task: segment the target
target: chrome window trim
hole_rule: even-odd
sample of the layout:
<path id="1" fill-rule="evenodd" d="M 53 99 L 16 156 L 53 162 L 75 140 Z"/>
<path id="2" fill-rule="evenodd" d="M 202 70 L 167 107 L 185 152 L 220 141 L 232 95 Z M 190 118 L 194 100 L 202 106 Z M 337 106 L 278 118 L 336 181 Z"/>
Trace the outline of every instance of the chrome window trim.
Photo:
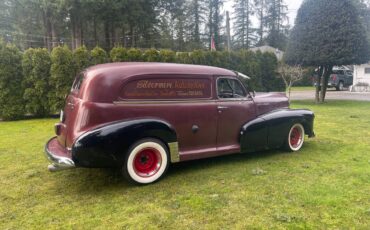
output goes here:
<path id="1" fill-rule="evenodd" d="M 215 84 L 216 84 L 216 92 L 215 92 L 217 97 L 217 101 L 219 102 L 238 101 L 252 101 L 253 99 L 247 96 L 249 95 L 247 88 L 246 90 L 243 84 L 242 84 L 238 78 L 230 76 L 217 76 Z M 245 91 L 246 95 L 245 97 L 239 98 L 220 98 L 218 94 L 218 80 L 222 78 L 225 79 L 230 79 L 238 81 L 244 91 Z"/>

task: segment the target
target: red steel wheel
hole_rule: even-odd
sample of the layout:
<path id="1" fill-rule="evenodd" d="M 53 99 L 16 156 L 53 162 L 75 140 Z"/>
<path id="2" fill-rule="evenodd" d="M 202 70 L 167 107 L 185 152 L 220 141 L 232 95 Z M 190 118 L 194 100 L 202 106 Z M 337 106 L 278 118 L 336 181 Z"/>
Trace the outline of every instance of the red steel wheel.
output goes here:
<path id="1" fill-rule="evenodd" d="M 141 184 L 147 184 L 152 183 L 160 179 L 167 169 L 169 164 L 168 159 L 169 159 L 167 147 L 161 142 L 155 139 L 144 139 L 140 141 L 135 143 L 130 149 L 127 155 L 127 158 L 123 167 L 123 173 L 126 178 L 130 181 L 135 182 Z"/>
<path id="2" fill-rule="evenodd" d="M 301 148 L 303 146 L 305 133 L 304 128 L 301 124 L 297 123 L 290 128 L 290 129 L 287 140 L 287 144 L 286 146 L 288 150 L 293 151 L 299 151 Z"/>

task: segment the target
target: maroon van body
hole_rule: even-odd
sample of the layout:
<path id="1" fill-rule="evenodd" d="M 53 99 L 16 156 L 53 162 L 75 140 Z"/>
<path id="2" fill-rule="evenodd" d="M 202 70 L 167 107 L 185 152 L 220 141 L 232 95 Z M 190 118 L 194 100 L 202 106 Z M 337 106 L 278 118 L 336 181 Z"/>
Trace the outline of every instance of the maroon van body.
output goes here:
<path id="1" fill-rule="evenodd" d="M 299 124 L 304 128 L 303 133 L 296 131 L 302 141 L 305 134 L 313 137 L 313 112 L 306 110 L 290 110 L 287 98 L 284 93 L 269 93 L 253 96 L 244 85 L 236 72 L 214 67 L 190 65 L 155 63 L 114 63 L 95 66 L 87 69 L 77 77 L 67 98 L 65 107 L 61 115 L 61 121 L 55 127 L 57 136 L 49 141 L 46 147 L 47 157 L 54 163 L 48 168 L 53 171 L 71 167 L 121 167 L 128 162 L 127 156 L 135 143 L 146 138 L 156 139 L 168 154 L 168 161 L 173 163 L 234 153 L 245 152 L 281 147 L 290 138 L 292 125 Z M 141 161 L 135 157 L 136 167 L 153 167 L 147 164 L 142 166 L 140 162 L 159 156 L 158 151 L 144 156 Z M 154 164 L 160 165 L 158 158 Z M 154 166 L 155 174 L 159 169 Z"/>

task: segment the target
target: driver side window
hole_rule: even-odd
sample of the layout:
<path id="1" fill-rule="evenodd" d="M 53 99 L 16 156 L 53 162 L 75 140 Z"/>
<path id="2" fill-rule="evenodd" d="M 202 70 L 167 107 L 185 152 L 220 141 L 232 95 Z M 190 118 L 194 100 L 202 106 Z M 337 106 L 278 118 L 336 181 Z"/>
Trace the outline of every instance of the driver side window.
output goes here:
<path id="1" fill-rule="evenodd" d="M 217 81 L 217 89 L 218 97 L 221 98 L 242 98 L 246 97 L 246 91 L 238 80 L 227 78 L 219 78 Z"/>

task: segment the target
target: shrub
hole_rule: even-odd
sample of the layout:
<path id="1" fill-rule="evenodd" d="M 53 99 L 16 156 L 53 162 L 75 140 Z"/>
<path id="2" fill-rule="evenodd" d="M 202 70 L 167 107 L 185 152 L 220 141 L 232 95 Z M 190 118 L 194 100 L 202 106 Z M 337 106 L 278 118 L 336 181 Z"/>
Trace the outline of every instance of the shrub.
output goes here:
<path id="1" fill-rule="evenodd" d="M 90 53 L 85 46 L 82 46 L 73 51 L 73 58 L 76 70 L 76 75 L 79 71 L 80 72 L 85 69 L 91 65 L 91 61 L 90 60 L 91 58 Z"/>
<path id="2" fill-rule="evenodd" d="M 40 48 L 36 49 L 31 48 L 26 51 L 23 56 L 22 65 L 24 78 L 23 81 L 23 86 L 25 89 L 23 96 L 25 103 L 25 108 L 26 112 L 34 115 L 41 116 L 48 115 L 49 111 L 48 95 L 49 87 L 49 82 L 51 62 L 49 52 L 45 49 Z"/>
<path id="3" fill-rule="evenodd" d="M 179 63 L 186 64 L 190 64 L 191 62 L 190 56 L 189 52 L 178 52 L 176 55 L 176 62 Z"/>
<path id="4" fill-rule="evenodd" d="M 124 47 L 118 46 L 120 47 L 114 47 L 110 52 L 110 57 L 113 63 L 114 62 L 119 62 L 128 61 L 128 56 L 127 51 Z"/>
<path id="5" fill-rule="evenodd" d="M 23 78 L 22 71 L 22 56 L 20 51 L 13 45 L 7 45 L 2 41 L 0 39 L 0 118 L 7 120 L 13 120 L 21 118 L 24 114 L 23 93 L 23 87 L 21 87 Z"/>
<path id="6" fill-rule="evenodd" d="M 73 55 L 71 50 L 66 46 L 62 47 L 57 47 L 52 50 L 51 57 L 51 69 L 50 88 L 52 89 L 49 93 L 49 101 L 52 112 L 56 112 L 64 107 L 64 103 L 65 97 L 69 92 L 75 75 L 75 68 L 73 60 Z"/>
<path id="7" fill-rule="evenodd" d="M 277 68 L 278 64 L 276 56 L 272 53 L 258 53 L 260 67 L 262 87 L 265 89 L 263 90 L 268 92 L 275 91 L 285 91 L 285 86 L 282 80 L 277 77 Z"/>
<path id="8" fill-rule="evenodd" d="M 160 53 L 160 60 L 161 62 L 174 63 L 176 60 L 176 53 L 174 51 L 170 50 L 161 50 Z"/>
<path id="9" fill-rule="evenodd" d="M 127 53 L 128 57 L 128 61 L 142 61 L 142 54 L 141 50 L 133 48 L 132 48 L 128 50 Z"/>
<path id="10" fill-rule="evenodd" d="M 190 53 L 190 63 L 193 64 L 201 64 L 206 65 L 206 61 L 204 52 L 201 50 L 194 50 L 194 51 Z"/>
<path id="11" fill-rule="evenodd" d="M 98 46 L 96 46 L 91 52 L 91 61 L 92 65 L 102 64 L 107 62 L 109 61 L 108 58 L 106 51 Z"/>
<path id="12" fill-rule="evenodd" d="M 155 49 L 149 49 L 145 51 L 143 55 L 143 60 L 147 62 L 159 62 L 160 60 L 160 56 L 159 52 Z"/>

